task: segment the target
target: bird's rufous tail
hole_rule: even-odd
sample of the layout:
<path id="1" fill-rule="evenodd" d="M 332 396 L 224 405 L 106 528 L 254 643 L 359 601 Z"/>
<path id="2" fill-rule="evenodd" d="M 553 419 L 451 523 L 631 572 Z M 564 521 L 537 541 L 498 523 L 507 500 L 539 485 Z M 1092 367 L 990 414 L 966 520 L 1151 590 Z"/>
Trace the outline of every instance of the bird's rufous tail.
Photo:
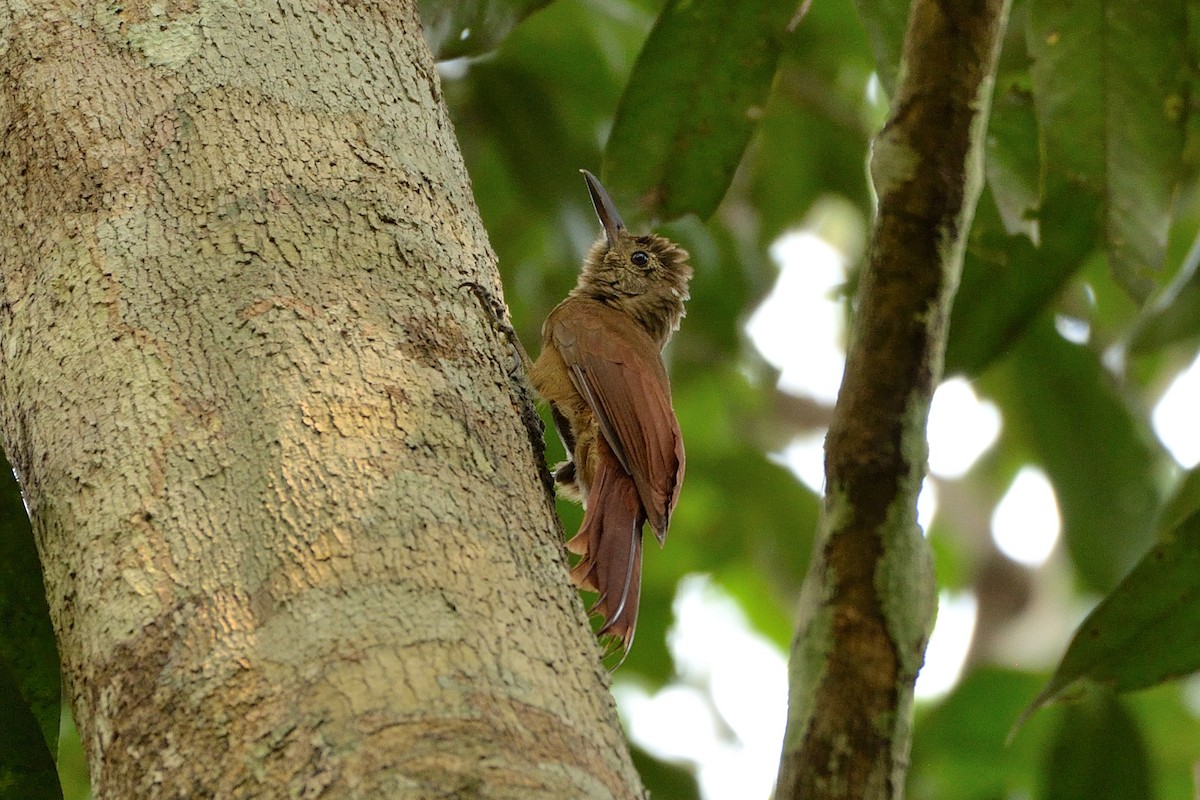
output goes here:
<path id="1" fill-rule="evenodd" d="M 646 518 L 635 484 L 610 451 L 602 445 L 600 463 L 587 499 L 585 515 L 578 534 L 567 542 L 568 550 L 583 557 L 571 570 L 571 576 L 576 585 L 585 590 L 597 592 L 599 596 L 588 614 L 598 614 L 605 620 L 599 635 L 608 635 L 627 654 L 633 640 L 637 619 L 640 590 L 642 547 L 642 528 Z"/>

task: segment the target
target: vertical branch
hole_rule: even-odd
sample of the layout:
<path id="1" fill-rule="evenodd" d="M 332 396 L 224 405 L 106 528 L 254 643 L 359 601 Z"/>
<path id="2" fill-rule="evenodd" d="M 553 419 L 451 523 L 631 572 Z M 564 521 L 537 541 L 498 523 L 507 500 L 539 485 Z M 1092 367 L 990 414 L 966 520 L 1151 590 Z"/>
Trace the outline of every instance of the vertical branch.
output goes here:
<path id="1" fill-rule="evenodd" d="M 928 549 L 916 521 L 916 501 L 925 471 L 927 414 L 932 393 L 941 375 L 948 315 L 961 268 L 963 246 L 981 184 L 982 147 L 997 55 L 1008 10 L 1008 0 L 913 0 L 896 94 L 889 120 L 874 142 L 872 173 L 880 203 L 860 291 L 844 379 L 826 445 L 827 488 L 818 549 L 804 587 L 800 626 L 791 656 L 789 715 L 776 798 L 901 798 L 911 734 L 909 719 L 915 678 L 922 661 L 935 610 L 935 587 Z"/>

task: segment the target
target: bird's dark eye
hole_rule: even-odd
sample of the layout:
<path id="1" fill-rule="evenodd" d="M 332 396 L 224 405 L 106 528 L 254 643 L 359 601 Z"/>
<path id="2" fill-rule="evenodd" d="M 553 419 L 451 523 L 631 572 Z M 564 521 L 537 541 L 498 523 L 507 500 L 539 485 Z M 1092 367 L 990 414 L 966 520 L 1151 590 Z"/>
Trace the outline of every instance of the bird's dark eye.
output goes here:
<path id="1" fill-rule="evenodd" d="M 631 263 L 638 267 L 645 267 L 649 262 L 649 257 L 647 253 L 639 250 L 634 252 L 630 257 Z"/>

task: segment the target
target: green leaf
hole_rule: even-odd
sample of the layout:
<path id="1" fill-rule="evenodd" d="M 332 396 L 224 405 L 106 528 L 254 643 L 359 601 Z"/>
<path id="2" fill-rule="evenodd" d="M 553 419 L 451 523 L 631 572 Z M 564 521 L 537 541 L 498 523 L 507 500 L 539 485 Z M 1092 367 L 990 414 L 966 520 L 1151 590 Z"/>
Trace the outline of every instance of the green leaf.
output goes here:
<path id="1" fill-rule="evenodd" d="M 1165 532 L 1174 529 L 1195 513 L 1200 510 L 1200 467 L 1187 471 L 1177 485 L 1174 492 L 1163 508 L 1159 522 L 1159 530 Z"/>
<path id="2" fill-rule="evenodd" d="M 45 739 L 39 729 L 38 722 L 25 701 L 13 675 L 0 662 L 0 708 L 4 709 L 4 718 L 0 726 L 0 800 L 61 800 L 62 795 L 54 759 Z"/>
<path id="3" fill-rule="evenodd" d="M 876 67 L 881 83 L 889 95 L 893 95 L 901 59 L 904 35 L 906 31 L 910 0 L 855 0 L 875 58 Z"/>
<path id="4" fill-rule="evenodd" d="M 596 145 L 578 134 L 575 125 L 593 120 L 584 108 L 572 108 L 570 117 L 558 108 L 553 84 L 514 58 L 500 58 L 472 67 L 470 117 L 460 120 L 458 126 L 465 131 L 484 126 L 492 128 L 494 142 L 509 167 L 505 176 L 509 191 L 521 190 L 525 201 L 544 214 L 554 213 L 568 199 L 582 211 L 590 211 L 586 187 L 577 169 L 596 159 Z M 520 219 L 512 219 L 509 224 L 520 224 Z"/>
<path id="5" fill-rule="evenodd" d="M 1080 625 L 1051 680 L 1030 706 L 1031 711 L 1060 697 L 1098 685 L 1121 692 L 1147 687 L 1200 669 L 1200 590 L 1200 513 L 1195 513 L 1155 545 L 1120 584 Z"/>
<path id="6" fill-rule="evenodd" d="M 1148 753 L 1139 725 L 1120 700 L 1109 693 L 1100 693 L 1066 709 L 1055 740 L 1043 764 L 1045 779 L 1042 796 L 1048 800 L 1124 800 L 1154 797 Z"/>
<path id="7" fill-rule="evenodd" d="M 1007 233 L 1011 235 L 1022 234 L 1032 242 L 1039 241 L 1037 221 L 1034 215 L 1040 203 L 1039 188 L 1040 161 L 1038 149 L 1037 122 L 1031 95 L 1026 88 L 1015 82 L 996 91 L 987 135 L 985 167 L 988 182 Z"/>
<path id="8" fill-rule="evenodd" d="M 739 186 L 744 188 L 750 207 L 757 212 L 762 225 L 757 234 L 767 243 L 786 230 L 801 224 L 813 203 L 832 193 L 849 199 L 869 217 L 873 203 L 863 165 L 872 134 L 879 124 L 879 106 L 869 100 L 864 88 L 875 69 L 859 16 L 850 0 L 823 0 L 811 4 L 794 34 L 788 38 L 765 114 L 743 163 Z"/>
<path id="9" fill-rule="evenodd" d="M 1193 246 L 1172 283 L 1154 303 L 1137 326 L 1130 342 L 1130 353 L 1138 355 L 1154 351 L 1176 343 L 1190 340 L 1200 335 L 1200 239 Z"/>
<path id="10" fill-rule="evenodd" d="M 43 586 L 42 573 L 33 535 L 17 484 L 8 463 L 0 456 L 0 665 L 7 665 L 20 696 L 31 711 L 35 727 L 39 726 L 46 745 L 52 753 L 57 747 L 60 716 L 60 671 L 55 639 Z M 0 760 L 4 751 L 0 747 Z"/>
<path id="11" fill-rule="evenodd" d="M 849 198 L 866 211 L 871 205 L 863 160 L 869 146 L 866 122 L 859 109 L 837 95 L 834 88 L 822 82 L 822 76 L 785 67 L 780 74 L 780 89 L 774 93 L 747 158 L 749 200 L 762 222 L 761 235 L 767 242 L 801 223 L 815 202 L 831 193 Z M 837 110 L 818 109 L 802 101 L 800 91 L 821 95 L 826 105 Z"/>
<path id="12" fill-rule="evenodd" d="M 993 193 L 986 189 L 981 196 L 965 256 L 963 275 L 952 310 L 945 369 L 948 376 L 960 373 L 976 376 L 1023 337 L 1028 327 L 1051 305 L 1067 282 L 1080 270 L 1093 250 L 1099 226 L 1099 202 L 1088 196 L 1057 195 L 1047 200 L 1040 215 L 1040 229 L 1048 232 L 1039 248 L 1025 235 L 1007 236 Z"/>
<path id="13" fill-rule="evenodd" d="M 1104 236 L 1113 277 L 1133 296 L 1143 300 L 1153 288 L 1153 274 L 1163 263 L 1172 202 L 1182 161 L 1186 104 L 1186 0 L 1101 0 L 1030 0 L 1027 45 L 1033 62 L 1030 68 L 1043 145 L 1046 194 L 1054 194 L 1059 183 L 1102 200 L 1104 211 Z M 1045 237 L 1054 233 L 1043 225 Z"/>
<path id="14" fill-rule="evenodd" d="M 1135 713 L 1146 742 L 1146 749 L 1152 754 L 1155 796 L 1163 800 L 1196 800 L 1196 786 L 1194 771 L 1196 760 L 1196 743 L 1200 741 L 1200 721 L 1191 710 L 1190 687 L 1174 683 L 1169 683 L 1122 696 L 1126 706 Z"/>
<path id="15" fill-rule="evenodd" d="M 551 0 L 420 0 L 419 6 L 426 42 L 436 58 L 440 60 L 481 54 L 494 48 L 528 15 L 548 4 Z"/>
<path id="16" fill-rule="evenodd" d="M 1021 341 L 1000 369 L 986 377 L 989 393 L 1001 403 L 1007 437 L 1022 441 L 1036 461 L 1044 468 L 1055 489 L 1062 519 L 1064 540 L 1080 578 L 1095 592 L 1108 592 L 1152 543 L 1170 462 L 1141 412 L 1137 411 L 1091 349 L 1064 341 L 1044 317 Z"/>
<path id="17" fill-rule="evenodd" d="M 994 800 L 998 798 L 1031 797 L 1038 784 L 1035 765 L 1050 734 L 1050 715 L 1034 720 L 1010 746 L 1004 745 L 1011 721 L 1037 686 L 1037 678 L 1028 674 L 988 667 L 972 670 L 939 705 L 923 713 L 918 706 L 906 796 L 912 800 Z"/>
<path id="18" fill-rule="evenodd" d="M 637 209 L 651 218 L 674 218 L 690 212 L 704 218 L 711 215 L 724 195 L 765 106 L 778 63 L 782 42 L 799 4 L 796 0 L 768 0 L 752 4 L 729 3 L 725 0 L 672 0 L 660 15 L 641 52 L 618 107 L 604 158 L 604 182 L 622 208 Z"/>

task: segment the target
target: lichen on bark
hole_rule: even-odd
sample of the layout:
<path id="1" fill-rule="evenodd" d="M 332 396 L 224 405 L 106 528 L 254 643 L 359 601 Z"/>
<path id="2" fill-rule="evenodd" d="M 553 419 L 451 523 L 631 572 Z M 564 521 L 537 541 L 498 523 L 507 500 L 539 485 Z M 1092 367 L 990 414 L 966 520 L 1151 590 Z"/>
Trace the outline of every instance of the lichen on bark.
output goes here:
<path id="1" fill-rule="evenodd" d="M 459 796 L 624 798 L 641 792 L 578 596 L 570 588 L 558 530 L 524 426 L 507 346 L 466 283 L 500 297 L 499 282 L 413 3 L 136 2 L 16 4 L 0 22 L 5 159 L 0 159 L 0 257 L 0 439 L 20 476 L 39 546 L 64 672 L 99 797 L 400 797 Z"/>

